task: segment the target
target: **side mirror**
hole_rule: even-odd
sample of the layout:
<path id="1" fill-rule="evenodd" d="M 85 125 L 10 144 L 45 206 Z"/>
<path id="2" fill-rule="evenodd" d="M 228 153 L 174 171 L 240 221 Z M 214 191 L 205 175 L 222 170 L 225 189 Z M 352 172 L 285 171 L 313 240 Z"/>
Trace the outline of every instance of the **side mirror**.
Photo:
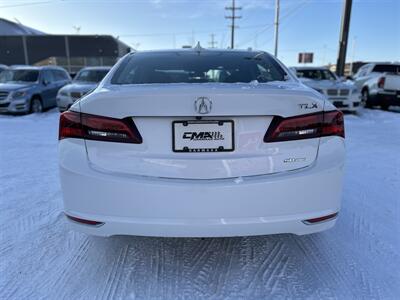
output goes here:
<path id="1" fill-rule="evenodd" d="M 42 81 L 43 85 L 47 86 L 49 83 L 50 82 L 46 79 L 43 79 Z"/>
<path id="2" fill-rule="evenodd" d="M 355 79 L 351 76 L 346 76 L 346 79 L 349 80 L 353 80 Z"/>

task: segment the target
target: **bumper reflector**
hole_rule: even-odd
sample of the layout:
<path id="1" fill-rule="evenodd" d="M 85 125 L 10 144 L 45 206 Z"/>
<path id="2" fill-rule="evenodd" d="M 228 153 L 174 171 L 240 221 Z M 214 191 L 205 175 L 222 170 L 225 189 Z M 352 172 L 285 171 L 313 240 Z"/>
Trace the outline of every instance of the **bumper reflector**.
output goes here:
<path id="1" fill-rule="evenodd" d="M 87 225 L 96 226 L 100 226 L 104 224 L 104 222 L 100 222 L 96 221 L 83 219 L 67 215 L 68 214 L 65 214 L 67 218 L 75 222 Z"/>
<path id="2" fill-rule="evenodd" d="M 335 214 L 332 214 L 316 218 L 311 219 L 303 220 L 303 223 L 307 225 L 311 225 L 320 223 L 334 219 L 337 217 L 338 213 L 333 213 Z"/>

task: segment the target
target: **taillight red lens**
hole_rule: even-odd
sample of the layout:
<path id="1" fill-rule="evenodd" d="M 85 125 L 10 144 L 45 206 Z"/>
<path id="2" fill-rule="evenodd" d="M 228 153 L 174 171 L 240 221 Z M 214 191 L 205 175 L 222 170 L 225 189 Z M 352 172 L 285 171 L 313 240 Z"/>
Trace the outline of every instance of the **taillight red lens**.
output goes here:
<path id="1" fill-rule="evenodd" d="M 385 77 L 381 77 L 381 79 L 380 77 L 377 84 L 378 86 L 378 88 L 384 88 L 385 81 Z"/>
<path id="2" fill-rule="evenodd" d="M 339 111 L 332 111 L 328 112 L 322 112 L 286 118 L 278 117 L 274 117 L 264 137 L 264 142 L 268 143 L 273 142 L 307 139 L 312 138 L 316 138 L 324 136 L 340 136 L 344 138 L 344 127 L 343 114 Z"/>
<path id="3" fill-rule="evenodd" d="M 66 112 L 65 112 L 60 115 L 59 128 L 59 140 L 60 140 L 64 138 L 82 138 L 84 137 L 84 133 L 82 128 L 81 121 L 80 113 L 77 113 L 72 111 L 68 111 Z"/>
<path id="4" fill-rule="evenodd" d="M 112 118 L 88 114 L 74 112 L 72 111 L 68 111 L 61 114 L 60 119 L 59 140 L 66 138 L 80 138 L 89 140 L 108 141 L 112 142 L 131 143 L 139 144 L 142 143 L 142 138 L 136 126 L 131 118 L 119 119 Z"/>
<path id="5" fill-rule="evenodd" d="M 329 112 L 324 112 L 323 114 L 323 118 L 324 120 L 323 125 L 321 129 L 321 137 L 324 136 L 339 136 L 345 138 L 345 134 L 344 123 L 343 113 L 339 111 L 331 111 Z"/>

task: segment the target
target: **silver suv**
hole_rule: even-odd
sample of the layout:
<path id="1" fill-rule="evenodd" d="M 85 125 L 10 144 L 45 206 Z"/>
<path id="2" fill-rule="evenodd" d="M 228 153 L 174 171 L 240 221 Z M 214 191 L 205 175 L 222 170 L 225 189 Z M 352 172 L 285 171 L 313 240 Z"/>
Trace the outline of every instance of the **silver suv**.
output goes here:
<path id="1" fill-rule="evenodd" d="M 43 110 L 56 106 L 56 98 L 58 90 L 71 81 L 69 74 L 63 69 L 59 67 L 51 66 L 36 67 L 28 66 L 20 66 L 7 69 L 0 73 L 0 112 L 17 113 L 42 112 Z"/>
<path id="2" fill-rule="evenodd" d="M 58 92 L 57 99 L 57 104 L 60 111 L 62 112 L 68 109 L 75 101 L 79 99 L 83 96 L 95 89 L 97 85 L 105 76 L 112 67 L 87 67 L 82 69 L 81 69 L 75 77 L 72 83 L 65 86 Z"/>

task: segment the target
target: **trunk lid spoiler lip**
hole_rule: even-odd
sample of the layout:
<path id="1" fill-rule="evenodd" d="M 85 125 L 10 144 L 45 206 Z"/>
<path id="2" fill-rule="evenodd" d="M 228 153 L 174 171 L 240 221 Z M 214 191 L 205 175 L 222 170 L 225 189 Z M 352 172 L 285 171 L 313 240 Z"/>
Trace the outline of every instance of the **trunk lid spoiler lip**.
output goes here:
<path id="1" fill-rule="evenodd" d="M 322 111 L 325 97 L 317 92 L 301 84 L 293 83 L 283 87 L 279 84 L 266 87 L 253 86 L 239 84 L 234 86 L 213 88 L 209 86 L 190 86 L 186 84 L 177 89 L 176 85 L 145 87 L 128 87 L 113 89 L 103 88 L 82 98 L 79 102 L 81 112 L 97 115 L 120 118 L 129 117 L 156 117 L 160 116 L 177 117 L 205 116 L 196 112 L 193 107 L 195 101 L 200 97 L 208 97 L 213 103 L 213 110 L 206 116 L 252 116 L 278 115 L 284 117 Z M 316 103 L 317 107 L 311 109 L 306 105 Z M 255 105 L 249 106 L 250 100 Z"/>
<path id="2" fill-rule="evenodd" d="M 317 164 L 317 158 L 309 165 L 291 170 L 282 171 L 278 171 L 273 173 L 260 174 L 256 175 L 236 176 L 219 178 L 184 178 L 174 177 L 156 176 L 144 175 L 121 172 L 107 170 L 98 166 L 92 162 L 88 158 L 88 165 L 90 169 L 106 176 L 116 176 L 120 178 L 131 179 L 146 181 L 152 181 L 156 180 L 167 183 L 174 182 L 183 182 L 200 183 L 198 184 L 206 183 L 208 184 L 214 182 L 218 183 L 223 182 L 230 182 L 235 184 L 242 183 L 250 183 L 251 180 L 278 178 L 282 176 L 286 176 L 288 173 L 293 174 L 300 173 L 306 170 L 311 169 Z M 238 178 L 241 181 L 236 182 Z"/>

